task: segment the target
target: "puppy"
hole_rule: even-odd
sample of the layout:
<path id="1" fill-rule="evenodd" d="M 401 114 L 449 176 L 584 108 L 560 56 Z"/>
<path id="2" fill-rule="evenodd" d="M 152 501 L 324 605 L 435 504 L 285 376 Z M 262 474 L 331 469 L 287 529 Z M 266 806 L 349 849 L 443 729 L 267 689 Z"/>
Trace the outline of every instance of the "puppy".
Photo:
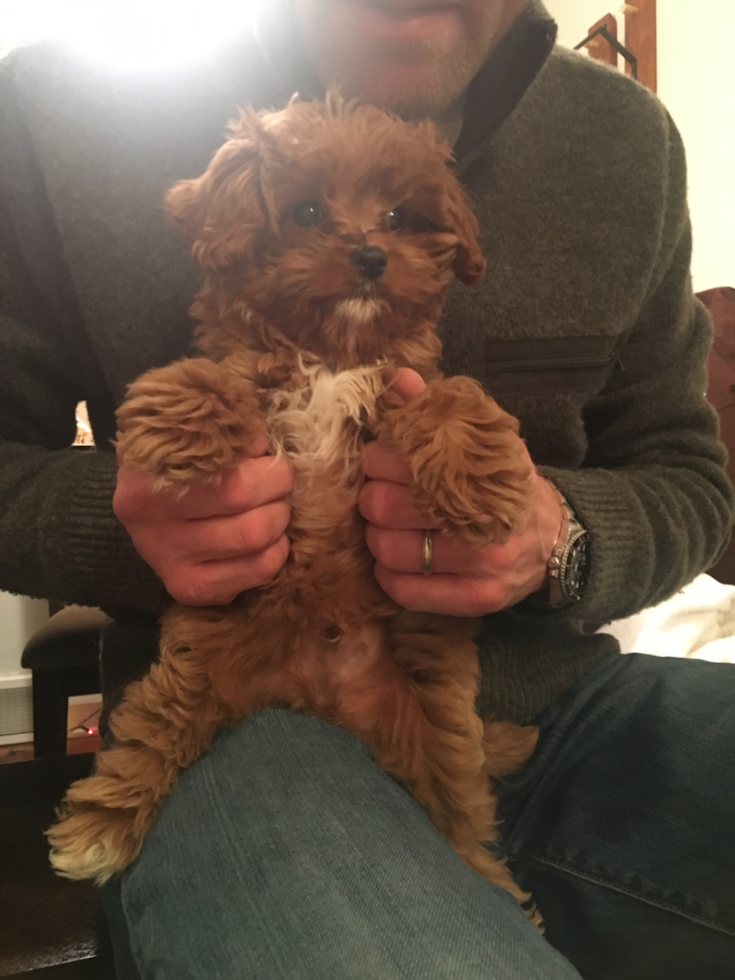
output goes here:
<path id="1" fill-rule="evenodd" d="M 226 608 L 173 606 L 163 617 L 160 659 L 110 715 L 114 746 L 98 755 L 96 774 L 71 786 L 50 835 L 54 868 L 68 877 L 104 880 L 133 861 L 178 771 L 205 752 L 217 730 L 271 704 L 318 715 L 369 743 L 379 765 L 402 780 L 447 840 L 471 867 L 527 905 L 529 899 L 487 847 L 496 839 L 491 781 L 518 767 L 534 750 L 536 730 L 497 723 L 482 724 L 474 709 L 479 673 L 474 621 L 402 610 L 377 586 L 356 502 L 362 481 L 360 444 L 375 437 L 405 456 L 412 470 L 414 503 L 429 525 L 478 547 L 504 541 L 527 521 L 531 481 L 514 421 L 468 377 L 443 378 L 436 367 L 441 348 L 435 330 L 451 277 L 473 284 L 484 271 L 475 218 L 447 163 L 451 152 L 429 122 L 410 125 L 373 107 L 346 104 L 334 95 L 324 103 L 293 102 L 280 113 L 243 112 L 202 177 L 177 183 L 166 196 L 166 211 L 189 235 L 206 280 L 192 307 L 200 356 L 150 371 L 133 383 L 118 413 L 118 450 L 125 466 L 156 475 L 160 487 L 185 487 L 196 481 L 217 480 L 265 430 L 273 453 L 289 458 L 296 473 L 287 563 L 269 585 L 243 593 Z M 392 380 L 401 365 L 420 372 L 428 387 L 406 405 L 392 389 Z"/>

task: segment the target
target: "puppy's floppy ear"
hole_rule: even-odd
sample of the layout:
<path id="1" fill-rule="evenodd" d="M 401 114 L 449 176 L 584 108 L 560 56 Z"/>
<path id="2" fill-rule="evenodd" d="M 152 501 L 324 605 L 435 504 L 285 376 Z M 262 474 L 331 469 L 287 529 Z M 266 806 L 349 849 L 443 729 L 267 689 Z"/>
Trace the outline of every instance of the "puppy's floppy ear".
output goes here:
<path id="1" fill-rule="evenodd" d="M 446 214 L 446 224 L 457 237 L 458 245 L 453 265 L 454 272 L 460 281 L 469 285 L 475 283 L 484 273 L 486 265 L 478 243 L 479 225 L 465 193 L 451 174 L 447 174 L 444 205 Z"/>
<path id="2" fill-rule="evenodd" d="M 166 214 L 193 239 L 192 252 L 202 267 L 213 270 L 223 269 L 237 261 L 254 261 L 268 231 L 277 232 L 277 215 L 271 190 L 264 177 L 262 163 L 263 156 L 271 139 L 258 115 L 251 110 L 245 110 L 230 127 L 231 137 L 214 156 L 206 171 L 198 178 L 180 181 L 166 193 L 164 203 Z"/>

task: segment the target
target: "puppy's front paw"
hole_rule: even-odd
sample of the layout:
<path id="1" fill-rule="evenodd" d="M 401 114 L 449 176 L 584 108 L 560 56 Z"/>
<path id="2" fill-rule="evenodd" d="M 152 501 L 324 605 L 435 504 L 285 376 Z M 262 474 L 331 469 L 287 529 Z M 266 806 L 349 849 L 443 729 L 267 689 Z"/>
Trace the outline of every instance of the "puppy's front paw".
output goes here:
<path id="1" fill-rule="evenodd" d="M 532 486 L 530 466 L 519 435 L 517 420 L 507 413 L 470 378 L 456 377 L 431 382 L 419 395 L 403 406 L 388 410 L 377 435 L 407 458 L 412 472 L 414 502 L 420 513 L 450 534 L 477 546 L 503 542 L 525 525 L 531 504 Z"/>
<path id="2" fill-rule="evenodd" d="M 201 358 L 178 361 L 168 366 L 147 372 L 129 386 L 127 398 L 117 411 L 118 432 L 117 443 L 118 454 L 124 466 L 157 475 L 161 485 L 172 485 L 213 476 L 237 463 L 245 454 L 263 428 L 257 399 L 250 383 L 238 377 L 217 363 Z"/>

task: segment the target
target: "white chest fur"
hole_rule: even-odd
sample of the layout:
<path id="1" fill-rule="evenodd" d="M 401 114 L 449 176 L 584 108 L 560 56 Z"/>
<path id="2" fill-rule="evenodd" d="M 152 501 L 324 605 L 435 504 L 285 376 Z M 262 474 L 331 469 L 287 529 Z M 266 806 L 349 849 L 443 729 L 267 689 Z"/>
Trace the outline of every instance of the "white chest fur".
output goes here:
<path id="1" fill-rule="evenodd" d="M 272 451 L 289 459 L 296 470 L 297 491 L 317 477 L 353 482 L 359 466 L 359 448 L 365 427 L 374 419 L 377 399 L 385 388 L 383 374 L 384 364 L 380 363 L 334 373 L 321 363 L 307 365 L 299 363 L 306 384 L 294 391 L 274 391 L 271 397 L 266 420 Z"/>

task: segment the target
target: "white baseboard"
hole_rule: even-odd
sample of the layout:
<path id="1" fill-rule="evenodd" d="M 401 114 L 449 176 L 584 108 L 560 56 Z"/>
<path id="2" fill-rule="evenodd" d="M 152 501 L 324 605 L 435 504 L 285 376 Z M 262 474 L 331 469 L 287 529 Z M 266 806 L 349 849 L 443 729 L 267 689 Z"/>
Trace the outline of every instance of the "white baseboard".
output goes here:
<path id="1" fill-rule="evenodd" d="M 0 691 L 8 688 L 31 687 L 32 683 L 32 675 L 31 671 L 24 671 L 22 672 L 0 676 Z"/>
<path id="2" fill-rule="evenodd" d="M 15 684 L 5 683 L 0 683 L 0 736 L 3 740 L 0 744 L 8 744 L 7 739 L 22 741 L 30 739 L 20 737 L 31 733 L 30 737 L 32 741 L 33 722 L 32 691 L 30 682 L 26 683 L 24 678 L 15 678 Z"/>
<path id="3" fill-rule="evenodd" d="M 18 733 L 4 736 L 0 736 L 0 746 L 11 745 L 16 744 L 29 743 L 33 741 L 33 732 L 27 732 L 23 733 Z"/>

